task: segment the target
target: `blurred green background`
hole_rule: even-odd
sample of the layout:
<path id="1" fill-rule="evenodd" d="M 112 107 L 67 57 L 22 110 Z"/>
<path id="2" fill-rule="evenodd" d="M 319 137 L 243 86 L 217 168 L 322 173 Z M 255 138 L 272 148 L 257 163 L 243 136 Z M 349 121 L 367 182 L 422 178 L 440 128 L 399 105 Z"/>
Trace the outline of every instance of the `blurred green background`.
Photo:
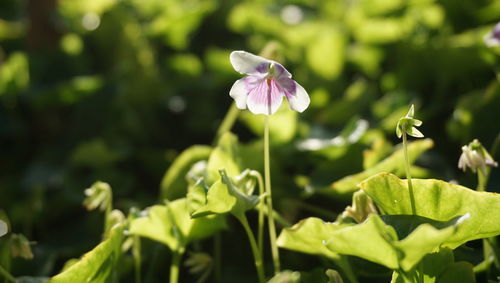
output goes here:
<path id="1" fill-rule="evenodd" d="M 212 144 L 217 130 L 232 102 L 228 92 L 233 82 L 240 77 L 231 67 L 228 58 L 231 50 L 244 50 L 258 54 L 267 48 L 311 95 L 311 106 L 302 114 L 284 110 L 272 117 L 275 125 L 272 130 L 273 178 L 277 208 L 292 223 L 305 216 L 318 215 L 331 220 L 342 210 L 348 198 L 325 198 L 318 191 L 344 176 L 356 173 L 373 163 L 366 159 L 366 150 L 377 149 L 376 161 L 390 154 L 392 145 L 398 143 L 394 131 L 397 120 L 407 112 L 411 103 L 416 105 L 416 118 L 424 121 L 421 131 L 434 141 L 434 147 L 418 160 L 424 169 L 421 176 L 454 180 L 471 187 L 475 187 L 475 176 L 456 169 L 461 146 L 477 138 L 489 149 L 500 130 L 499 47 L 488 48 L 482 39 L 500 19 L 500 0 L 314 0 L 278 1 L 151 0 L 0 0 L 0 207 L 9 217 L 13 230 L 34 241 L 34 260 L 15 259 L 11 271 L 17 275 L 52 275 L 58 272 L 67 259 L 79 256 L 100 242 L 102 217 L 98 212 L 87 213 L 82 206 L 83 190 L 97 180 L 107 181 L 113 187 L 115 207 L 127 212 L 132 205 L 141 208 L 160 202 L 163 175 L 178 155 L 192 144 Z M 243 111 L 233 130 L 248 148 L 247 163 L 260 170 L 261 159 L 251 152 L 259 151 L 260 120 Z M 247 259 L 236 260 L 226 277 L 247 271 L 254 277 L 250 253 Z M 287 268 L 306 269 L 316 263 L 305 263 L 295 254 L 290 253 Z M 500 179 L 497 169 L 493 171 L 489 189 L 499 191 Z M 227 241 L 228 246 L 238 247 L 238 240 Z M 318 147 L 314 141 L 326 142 Z"/>

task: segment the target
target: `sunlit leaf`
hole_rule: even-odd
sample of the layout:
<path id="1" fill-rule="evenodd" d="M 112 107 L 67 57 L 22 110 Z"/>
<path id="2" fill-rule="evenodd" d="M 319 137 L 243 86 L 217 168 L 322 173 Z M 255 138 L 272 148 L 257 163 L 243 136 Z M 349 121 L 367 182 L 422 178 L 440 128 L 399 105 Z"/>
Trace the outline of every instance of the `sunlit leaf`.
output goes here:
<path id="1" fill-rule="evenodd" d="M 312 254 L 324 256 L 333 259 L 339 259 L 339 254 L 327 248 L 323 243 L 332 237 L 333 232 L 351 225 L 346 224 L 329 223 L 317 218 L 311 217 L 301 221 L 289 228 L 283 229 L 277 240 L 277 245 L 282 248 Z"/>
<path id="2" fill-rule="evenodd" d="M 170 202 L 166 205 L 156 205 L 149 208 L 146 217 L 137 218 L 131 221 L 130 226 L 130 233 L 136 235 L 149 238 L 160 242 L 166 245 L 172 250 L 176 250 L 181 247 L 186 247 L 190 241 L 203 238 L 209 236 L 215 232 L 225 227 L 225 223 L 223 218 L 215 216 L 211 216 L 198 219 L 192 219 L 189 214 L 187 207 L 187 200 L 183 198 Z"/>
<path id="3" fill-rule="evenodd" d="M 497 218 L 500 213 L 500 195 L 487 192 L 477 192 L 462 186 L 448 183 L 443 181 L 430 179 L 412 179 L 415 201 L 415 207 L 417 215 L 439 221 L 447 221 L 455 217 L 469 214 L 470 218 L 462 223 L 456 234 L 445 242 L 444 245 L 453 248 L 471 240 L 500 235 L 500 223 Z M 383 212 L 390 215 L 411 214 L 410 198 L 406 180 L 402 180 L 391 174 L 382 173 L 372 177 L 360 184 L 360 188 L 366 192 Z"/>
<path id="4" fill-rule="evenodd" d="M 222 214 L 230 212 L 238 217 L 255 206 L 259 200 L 258 196 L 246 194 L 250 192 L 245 192 L 245 188 L 237 187 L 224 170 L 220 170 L 220 179 L 213 184 L 208 190 L 206 201 L 206 205 L 201 207 L 192 214 L 193 217 L 199 217 L 212 214 Z"/>
<path id="5" fill-rule="evenodd" d="M 207 170 L 207 178 L 206 182 L 210 185 L 220 178 L 219 170 L 223 169 L 231 176 L 238 176 L 241 172 L 239 161 L 239 150 L 238 139 L 234 134 L 227 132 L 222 135 L 219 141 L 217 146 L 211 153 L 208 159 Z"/>
<path id="6" fill-rule="evenodd" d="M 200 178 L 195 184 L 191 185 L 189 185 L 188 190 L 188 192 L 186 196 L 187 202 L 187 206 L 189 214 L 192 214 L 197 210 L 206 205 L 207 199 L 206 201 L 208 188 L 205 183 L 203 178 Z"/>
<path id="7" fill-rule="evenodd" d="M 181 197 L 186 193 L 187 183 L 185 176 L 194 163 L 208 158 L 212 150 L 212 148 L 208 146 L 198 145 L 194 145 L 183 151 L 175 160 L 163 177 L 161 184 L 161 199 L 175 199 Z"/>
<path id="8" fill-rule="evenodd" d="M 419 277 L 423 274 L 422 278 L 424 283 L 453 283 L 457 282 L 464 283 L 473 283 L 475 280 L 471 264 L 463 262 L 454 262 L 454 256 L 452 250 L 444 248 L 438 252 L 429 254 L 424 257 L 419 268 L 414 269 L 413 273 L 417 277 Z M 398 271 L 394 271 L 391 283 L 404 283 L 405 281 L 403 277 Z"/>
<path id="9" fill-rule="evenodd" d="M 123 232 L 124 226 L 117 226 L 112 231 L 110 236 L 91 251 L 86 254 L 77 262 L 70 267 L 66 269 L 61 273 L 51 278 L 47 283 L 54 283 L 81 282 L 102 283 L 109 282 L 111 274 L 115 270 L 118 258 L 120 255 L 120 248 L 124 237 Z"/>
<path id="10" fill-rule="evenodd" d="M 375 174 L 383 172 L 390 172 L 394 173 L 399 172 L 404 168 L 404 157 L 403 150 L 402 147 L 376 165 L 359 173 L 345 177 L 335 182 L 330 185 L 330 190 L 333 190 L 337 194 L 344 194 L 351 193 L 357 190 L 357 185 L 362 181 Z M 433 141 L 429 139 L 421 140 L 410 142 L 408 146 L 408 151 L 410 164 L 414 162 L 423 152 L 429 149 L 433 146 Z"/>
<path id="11" fill-rule="evenodd" d="M 381 217 L 376 214 L 371 214 L 366 221 L 361 224 L 338 230 L 333 232 L 327 242 L 326 247 L 337 253 L 357 256 L 383 265 L 392 269 L 397 269 L 401 268 L 406 271 L 410 270 L 427 254 L 435 251 L 457 231 L 456 225 L 456 221 L 452 221 L 446 224 L 443 223 L 444 228 L 438 229 L 428 223 L 424 223 L 418 226 L 407 235 L 399 234 L 394 227 L 384 222 Z M 408 220 L 401 223 L 408 223 Z"/>

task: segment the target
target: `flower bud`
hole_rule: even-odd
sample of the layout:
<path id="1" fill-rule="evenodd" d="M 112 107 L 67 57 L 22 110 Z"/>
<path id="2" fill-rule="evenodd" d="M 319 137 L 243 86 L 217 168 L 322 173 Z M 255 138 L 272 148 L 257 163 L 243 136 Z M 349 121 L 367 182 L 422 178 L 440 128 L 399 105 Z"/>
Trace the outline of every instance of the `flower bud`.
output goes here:
<path id="1" fill-rule="evenodd" d="M 477 139 L 475 139 L 466 146 L 462 146 L 462 153 L 459 159 L 458 168 L 462 169 L 465 172 L 468 167 L 475 173 L 479 170 L 483 175 L 487 175 L 487 166 L 496 167 L 498 166 L 497 161 L 496 163 L 488 152 Z"/>
<path id="2" fill-rule="evenodd" d="M 411 136 L 419 138 L 424 137 L 424 136 L 416 127 L 420 126 L 422 123 L 422 121 L 413 118 L 414 114 L 414 105 L 411 105 L 411 106 L 407 114 L 398 121 L 396 128 L 396 133 L 398 137 L 400 139 L 404 132 L 405 133 Z"/>

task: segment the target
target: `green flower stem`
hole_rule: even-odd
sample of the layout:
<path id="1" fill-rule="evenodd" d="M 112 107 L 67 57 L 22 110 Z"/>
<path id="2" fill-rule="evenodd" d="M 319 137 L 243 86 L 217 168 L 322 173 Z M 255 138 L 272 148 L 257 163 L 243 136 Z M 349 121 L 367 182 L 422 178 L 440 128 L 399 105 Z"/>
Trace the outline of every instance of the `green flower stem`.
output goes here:
<path id="1" fill-rule="evenodd" d="M 170 268 L 170 275 L 169 282 L 172 283 L 176 283 L 178 282 L 179 274 L 179 267 L 181 258 L 183 253 L 183 249 L 178 249 L 180 250 L 173 251 L 172 254 L 172 258 Z"/>
<path id="2" fill-rule="evenodd" d="M 135 273 L 135 282 L 137 283 L 141 283 L 141 246 L 140 237 L 138 236 L 133 236 L 133 243 L 132 252 L 134 261 Z"/>
<path id="3" fill-rule="evenodd" d="M 240 110 L 237 108 L 235 103 L 233 103 L 227 113 L 219 127 L 216 133 L 216 136 L 214 142 L 216 145 L 222 135 L 226 132 L 230 131 L 237 119 L 239 114 Z"/>
<path id="4" fill-rule="evenodd" d="M 417 215 L 416 208 L 414 193 L 412 183 L 410 171 L 410 165 L 407 147 L 408 145 L 407 138 L 407 134 L 404 130 L 402 135 L 403 141 L 403 147 L 405 162 L 405 168 L 409 191 L 411 208 L 412 212 L 413 215 Z M 418 265 L 419 270 L 421 270 L 420 275 L 417 275 L 417 282 L 424 282 L 423 273 L 423 264 L 421 261 Z"/>
<path id="5" fill-rule="evenodd" d="M 489 177 L 490 170 L 491 169 L 487 168 L 487 175 L 483 174 L 481 170 L 477 170 L 477 177 L 478 181 L 476 190 L 482 192 L 486 190 L 486 185 L 488 181 Z"/>
<path id="6" fill-rule="evenodd" d="M 111 229 L 111 221 L 110 216 L 112 209 L 112 192 L 110 191 L 109 193 L 110 195 L 107 202 L 105 211 L 104 228 L 103 238 L 106 239 L 109 235 L 109 233 Z"/>
<path id="7" fill-rule="evenodd" d="M 240 216 L 236 216 L 243 226 L 248 237 L 251 247 L 254 258 L 255 265 L 256 267 L 259 280 L 260 283 L 264 283 L 265 281 L 265 275 L 263 265 L 262 257 L 258 247 L 254 236 L 249 225 L 246 217 L 244 213 Z"/>
<path id="8" fill-rule="evenodd" d="M 410 172 L 410 166 L 407 147 L 407 136 L 406 131 L 403 131 L 402 137 L 403 139 L 403 147 L 405 162 L 405 168 L 408 185 L 411 206 L 412 212 L 413 215 L 417 215 L 415 203 L 415 199 L 414 194 L 411 177 Z"/>
<path id="9" fill-rule="evenodd" d="M 265 186 L 267 195 L 267 199 L 268 211 L 271 212 L 273 211 L 270 173 L 269 134 L 269 116 L 266 115 L 264 125 L 265 123 L 264 134 L 264 167 L 265 175 L 264 173 L 265 182 Z M 279 253 L 278 248 L 276 244 L 276 232 L 274 218 L 271 214 L 268 218 L 269 229 L 271 248 L 275 275 L 280 272 L 280 264 Z"/>
<path id="10" fill-rule="evenodd" d="M 261 255 L 263 255 L 263 248 L 264 216 L 264 205 L 266 205 L 262 202 L 259 202 L 258 207 L 258 229 L 257 240 L 259 248 Z M 249 175 L 257 179 L 258 184 L 259 188 L 259 195 L 263 195 L 265 190 L 263 179 L 260 173 L 252 170 Z"/>
<path id="11" fill-rule="evenodd" d="M 10 282 L 14 282 L 15 283 L 16 281 L 16 279 L 6 270 L 1 266 L 0 267 L 0 275 L 2 275 L 6 280 Z"/>

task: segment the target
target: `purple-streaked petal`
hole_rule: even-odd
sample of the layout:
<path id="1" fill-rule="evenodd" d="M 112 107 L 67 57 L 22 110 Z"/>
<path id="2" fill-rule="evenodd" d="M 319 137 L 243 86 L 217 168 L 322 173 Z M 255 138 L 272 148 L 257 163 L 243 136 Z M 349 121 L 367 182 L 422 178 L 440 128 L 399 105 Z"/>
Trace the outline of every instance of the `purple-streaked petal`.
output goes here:
<path id="1" fill-rule="evenodd" d="M 246 74 L 251 75 L 260 73 L 263 74 L 267 74 L 269 70 L 269 66 L 273 61 L 264 58 L 244 51 L 233 51 L 230 55 L 230 61 L 234 69 L 238 72 L 242 74 Z"/>
<path id="2" fill-rule="evenodd" d="M 274 74 L 277 79 L 283 78 L 281 77 L 291 78 L 292 76 L 282 65 L 278 63 L 273 61 L 273 63 L 275 70 L 275 74 Z"/>
<path id="3" fill-rule="evenodd" d="M 290 85 L 284 86 L 282 87 L 286 90 L 285 92 L 285 96 L 286 96 L 289 103 L 291 109 L 299 112 L 303 112 L 308 107 L 310 103 L 310 99 L 308 94 L 304 88 L 301 85 L 290 79 L 293 83 L 294 88 Z M 290 91 L 293 90 L 295 91 Z"/>
<path id="4" fill-rule="evenodd" d="M 273 115 L 278 109 L 282 102 L 283 96 L 282 91 L 276 82 L 277 81 L 270 79 L 272 80 L 263 80 L 258 86 L 251 90 L 248 96 L 247 100 L 247 104 L 248 108 L 252 113 L 257 114 Z"/>

